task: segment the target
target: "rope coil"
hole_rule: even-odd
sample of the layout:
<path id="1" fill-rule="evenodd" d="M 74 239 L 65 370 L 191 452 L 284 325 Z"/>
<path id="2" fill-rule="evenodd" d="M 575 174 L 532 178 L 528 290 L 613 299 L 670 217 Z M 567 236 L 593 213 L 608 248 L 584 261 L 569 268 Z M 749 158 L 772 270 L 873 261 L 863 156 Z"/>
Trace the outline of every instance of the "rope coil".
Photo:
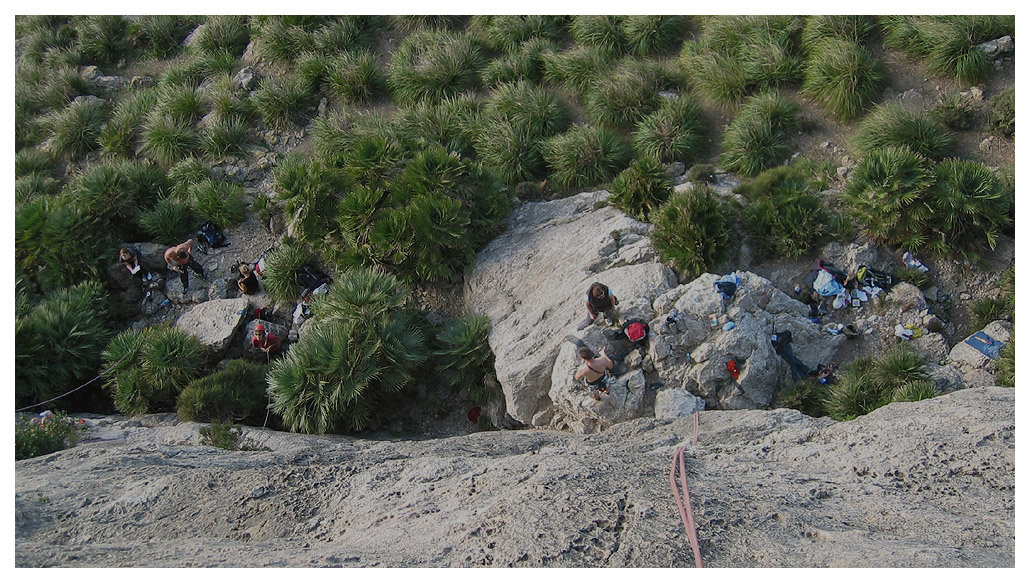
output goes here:
<path id="1" fill-rule="evenodd" d="M 669 481 L 684 527 L 692 548 L 696 568 L 703 568 L 703 561 L 701 556 L 694 515 L 692 510 L 686 476 L 686 471 L 684 455 L 685 446 L 681 446 L 674 452 L 669 477 Z M 699 414 L 694 412 L 694 426 L 693 445 L 697 444 L 699 433 Z M 679 483 L 677 483 L 677 469 L 678 473 Z"/>

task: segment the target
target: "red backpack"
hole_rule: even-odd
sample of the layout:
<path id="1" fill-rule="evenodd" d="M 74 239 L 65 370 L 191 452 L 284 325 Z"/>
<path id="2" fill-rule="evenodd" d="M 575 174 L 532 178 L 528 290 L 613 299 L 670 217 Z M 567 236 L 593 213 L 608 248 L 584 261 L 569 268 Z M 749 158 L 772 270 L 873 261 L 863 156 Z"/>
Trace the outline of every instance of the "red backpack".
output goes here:
<path id="1" fill-rule="evenodd" d="M 627 338 L 634 343 L 638 343 L 645 339 L 647 335 L 647 324 L 638 320 L 635 320 L 628 323 L 625 328 L 624 332 Z"/>

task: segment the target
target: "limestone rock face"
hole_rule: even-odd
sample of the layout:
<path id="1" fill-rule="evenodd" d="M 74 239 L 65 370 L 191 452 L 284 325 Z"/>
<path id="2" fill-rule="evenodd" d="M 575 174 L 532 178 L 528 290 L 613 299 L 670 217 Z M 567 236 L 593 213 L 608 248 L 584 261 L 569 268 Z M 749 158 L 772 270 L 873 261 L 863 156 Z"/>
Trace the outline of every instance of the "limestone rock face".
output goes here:
<path id="1" fill-rule="evenodd" d="M 250 451 L 230 451 L 203 444 L 202 423 L 178 423 L 175 414 L 134 417 L 91 417 L 79 446 L 14 464 L 14 567 L 470 567 L 534 567 L 693 568 L 693 554 L 670 492 L 668 476 L 673 452 L 684 446 L 691 502 L 706 568 L 922 567 L 1015 567 L 1015 389 L 972 388 L 914 403 L 893 403 L 846 423 L 808 417 L 795 410 L 700 411 L 697 445 L 692 418 L 631 420 L 594 436 L 539 430 L 492 431 L 435 439 L 375 439 L 302 435 L 242 426 L 240 440 Z"/>
<path id="2" fill-rule="evenodd" d="M 552 416 L 551 380 L 556 357 L 565 335 L 576 330 L 578 324 L 586 315 L 586 291 L 595 280 L 608 285 L 624 307 L 645 305 L 677 284 L 674 273 L 667 267 L 654 261 L 648 237 L 649 226 L 603 204 L 610 194 L 602 190 L 555 201 L 523 204 L 508 220 L 508 230 L 481 251 L 465 280 L 465 300 L 469 310 L 487 315 L 491 323 L 490 344 L 496 356 L 496 372 L 505 396 L 508 413 L 516 420 L 530 425 Z"/>
<path id="3" fill-rule="evenodd" d="M 221 299 L 207 301 L 192 307 L 177 320 L 176 327 L 195 336 L 204 345 L 212 350 L 216 355 L 224 352 L 243 320 L 245 314 L 237 313 L 246 309 L 248 305 L 248 300 L 241 298 Z"/>

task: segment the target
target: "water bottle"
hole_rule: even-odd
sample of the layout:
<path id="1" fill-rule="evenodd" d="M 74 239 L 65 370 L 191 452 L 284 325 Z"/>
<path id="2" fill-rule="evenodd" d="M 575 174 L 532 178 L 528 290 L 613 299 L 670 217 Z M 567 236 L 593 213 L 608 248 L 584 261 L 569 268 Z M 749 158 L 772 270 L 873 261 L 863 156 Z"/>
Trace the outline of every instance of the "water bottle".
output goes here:
<path id="1" fill-rule="evenodd" d="M 159 306 L 160 307 L 164 307 L 170 304 L 170 300 L 166 298 L 166 299 L 161 302 Z"/>

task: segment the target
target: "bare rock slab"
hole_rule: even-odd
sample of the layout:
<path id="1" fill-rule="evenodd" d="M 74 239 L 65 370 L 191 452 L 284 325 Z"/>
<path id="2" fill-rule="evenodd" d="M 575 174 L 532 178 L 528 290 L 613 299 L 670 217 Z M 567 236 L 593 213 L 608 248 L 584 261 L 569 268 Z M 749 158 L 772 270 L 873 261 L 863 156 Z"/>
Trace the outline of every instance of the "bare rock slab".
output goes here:
<path id="1" fill-rule="evenodd" d="M 232 338 L 243 321 L 248 304 L 248 300 L 244 298 L 220 299 L 207 301 L 191 307 L 176 321 L 176 327 L 195 336 L 202 344 L 213 351 L 216 355 L 224 352 Z"/>

